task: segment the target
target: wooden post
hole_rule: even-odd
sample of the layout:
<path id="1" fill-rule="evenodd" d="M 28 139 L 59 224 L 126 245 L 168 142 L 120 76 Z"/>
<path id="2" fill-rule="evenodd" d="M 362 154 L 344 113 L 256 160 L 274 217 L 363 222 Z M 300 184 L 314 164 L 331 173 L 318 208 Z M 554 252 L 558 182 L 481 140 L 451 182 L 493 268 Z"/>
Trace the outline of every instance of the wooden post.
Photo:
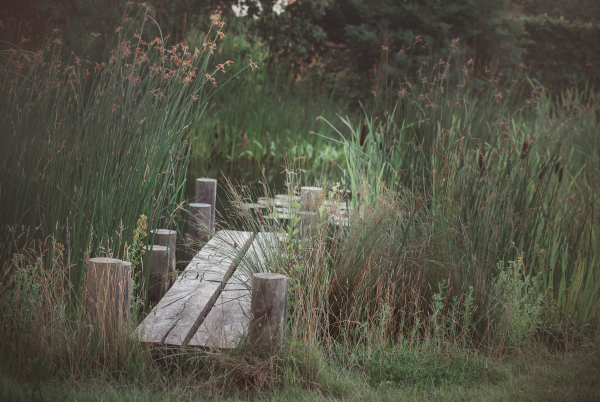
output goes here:
<path id="1" fill-rule="evenodd" d="M 208 227 L 210 233 L 214 231 L 216 205 L 217 185 L 217 180 L 213 179 L 203 178 L 197 178 L 196 181 L 196 190 L 195 203 L 209 204 L 211 206 L 210 217 L 210 221 Z"/>
<path id="2" fill-rule="evenodd" d="M 154 244 L 157 245 L 168 247 L 168 279 L 165 284 L 165 292 L 168 291 L 173 284 L 176 278 L 176 248 L 177 232 L 173 230 L 162 229 L 159 229 L 151 231 L 154 235 Z"/>
<path id="3" fill-rule="evenodd" d="M 249 324 L 249 330 L 248 335 L 251 343 L 262 349 L 270 349 L 283 341 L 286 322 L 289 281 L 288 277 L 280 274 L 268 273 L 259 273 L 252 276 L 252 287 L 251 310 L 252 318 Z"/>
<path id="4" fill-rule="evenodd" d="M 309 211 L 313 212 L 317 211 L 318 204 L 322 195 L 323 189 L 319 187 L 301 187 L 301 211 Z"/>
<path id="5" fill-rule="evenodd" d="M 95 320 L 99 323 L 104 325 L 110 322 L 116 323 L 129 320 L 130 295 L 131 283 L 131 263 L 122 261 L 118 259 L 103 257 L 89 259 L 87 265 L 87 273 L 86 288 L 87 292 L 86 301 L 86 309 L 91 319 Z"/>
<path id="6" fill-rule="evenodd" d="M 205 203 L 191 203 L 189 206 L 188 229 L 188 233 L 192 236 L 193 240 L 198 240 L 206 244 L 210 240 L 211 224 L 211 215 L 212 205 Z"/>
<path id="7" fill-rule="evenodd" d="M 149 272 L 148 297 L 148 301 L 151 303 L 157 303 L 165 292 L 165 284 L 168 279 L 168 247 L 156 245 L 149 245 L 144 247 L 145 252 L 142 259 L 144 276 L 147 271 Z"/>

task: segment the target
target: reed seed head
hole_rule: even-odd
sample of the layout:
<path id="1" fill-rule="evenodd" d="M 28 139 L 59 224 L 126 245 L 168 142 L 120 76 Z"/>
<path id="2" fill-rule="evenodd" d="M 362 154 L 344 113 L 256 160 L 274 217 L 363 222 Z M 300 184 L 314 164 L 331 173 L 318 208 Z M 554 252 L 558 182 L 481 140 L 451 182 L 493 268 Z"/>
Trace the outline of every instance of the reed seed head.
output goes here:
<path id="1" fill-rule="evenodd" d="M 563 168 L 561 167 L 558 173 L 558 182 L 560 183 L 562 182 L 563 174 Z"/>
<path id="2" fill-rule="evenodd" d="M 522 147 L 521 158 L 522 160 L 525 159 L 525 158 L 527 155 L 529 145 L 529 141 L 525 140 Z"/>
<path id="3" fill-rule="evenodd" d="M 364 144 L 366 139 L 366 124 L 363 124 L 363 125 L 361 129 L 360 144 L 361 148 Z"/>

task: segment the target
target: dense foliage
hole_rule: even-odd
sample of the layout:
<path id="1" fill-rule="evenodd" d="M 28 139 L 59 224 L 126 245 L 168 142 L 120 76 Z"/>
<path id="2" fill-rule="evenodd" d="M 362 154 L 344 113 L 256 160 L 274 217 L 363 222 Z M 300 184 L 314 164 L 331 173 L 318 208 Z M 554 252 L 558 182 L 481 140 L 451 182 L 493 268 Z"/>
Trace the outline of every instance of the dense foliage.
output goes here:
<path id="1" fill-rule="evenodd" d="M 526 53 L 524 60 L 529 69 L 529 75 L 555 92 L 574 86 L 581 89 L 592 85 L 597 92 L 600 83 L 600 48 L 597 41 L 600 36 L 600 24 L 596 21 L 584 22 L 580 20 L 570 21 L 561 17 L 539 16 L 524 18 L 524 24 L 525 30 L 522 36 Z"/>
<path id="2" fill-rule="evenodd" d="M 506 15 L 507 1 L 440 1 L 436 0 L 420 1 L 337 0 L 328 2 L 297 1 L 289 5 L 283 13 L 266 15 L 258 20 L 259 31 L 279 56 L 294 61 L 293 67 L 298 74 L 308 66 L 312 66 L 313 78 L 334 87 L 343 92 L 344 96 L 360 99 L 373 90 L 381 89 L 384 83 L 390 84 L 392 78 L 415 74 L 424 60 L 437 61 L 448 56 L 448 47 L 457 37 L 467 45 L 463 57 L 465 61 L 473 58 L 477 69 L 483 71 L 492 64 L 499 68 L 509 68 L 518 64 L 519 56 L 515 43 L 517 26 Z M 418 52 L 414 52 L 415 42 L 428 45 Z"/>
<path id="3" fill-rule="evenodd" d="M 204 23 L 219 3 L 223 8 L 225 15 L 233 16 L 231 5 L 242 5 L 253 22 L 248 34 L 256 31 L 270 50 L 269 65 L 279 71 L 289 69 L 296 79 L 306 79 L 336 90 L 347 100 L 364 101 L 374 91 L 381 91 L 385 83 L 392 84 L 389 78 L 415 74 L 424 59 L 436 61 L 447 56 L 450 43 L 458 38 L 464 45 L 463 63 L 473 58 L 476 73 L 480 75 L 489 70 L 510 75 L 522 61 L 532 70 L 530 74 L 555 93 L 575 86 L 581 89 L 598 81 L 596 37 L 600 7 L 596 2 L 587 1 L 547 0 L 496 1 L 454 0 L 399 1 L 389 0 L 300 0 L 287 3 L 281 13 L 273 12 L 276 0 L 213 0 L 201 2 L 190 0 L 151 1 L 147 2 L 152 20 L 144 29 L 146 40 L 161 34 L 179 42 Z M 10 2 L 1 15 L 6 40 L 16 44 L 24 37 L 40 45 L 46 32 L 56 27 L 61 29 L 65 55 L 72 50 L 79 54 L 88 44 L 86 34 L 96 31 L 102 35 L 87 52 L 92 60 L 102 58 L 115 43 L 114 32 L 125 7 L 133 14 L 134 7 L 118 0 L 50 0 L 34 1 Z M 415 38 L 428 46 L 414 53 Z"/>

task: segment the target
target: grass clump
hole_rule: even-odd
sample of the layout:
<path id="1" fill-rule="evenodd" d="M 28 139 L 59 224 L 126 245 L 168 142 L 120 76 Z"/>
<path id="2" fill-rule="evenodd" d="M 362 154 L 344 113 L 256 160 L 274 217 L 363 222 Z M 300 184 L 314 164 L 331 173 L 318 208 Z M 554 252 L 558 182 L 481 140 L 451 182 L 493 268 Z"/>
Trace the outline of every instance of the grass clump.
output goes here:
<path id="1" fill-rule="evenodd" d="M 72 268 L 64 254 L 64 246 L 50 238 L 42 240 L 20 238 L 22 245 L 13 256 L 12 260 L 3 262 L 0 280 L 4 289 L 0 299 L 0 310 L 2 314 L 2 325 L 0 329 L 0 336 L 3 340 L 3 347 L 0 351 L 2 363 L 2 375 L 24 380 L 40 380 L 76 378 L 112 378 L 124 381 L 149 376 L 148 365 L 150 357 L 145 347 L 130 336 L 133 330 L 133 323 L 126 322 L 121 325 L 91 321 L 85 314 L 84 297 L 73 298 L 73 286 L 68 277 Z"/>
<path id="2" fill-rule="evenodd" d="M 8 228 L 33 232 L 42 238 L 51 235 L 65 244 L 67 258 L 73 267 L 68 276 L 76 291 L 81 286 L 85 264 L 90 253 L 101 247 L 116 256 L 123 255 L 126 245 L 118 243 L 118 235 L 123 227 L 125 238 L 131 238 L 138 216 L 145 214 L 151 227 L 176 224 L 171 219 L 182 199 L 185 175 L 189 160 L 191 136 L 202 115 L 208 94 L 217 84 L 215 74 L 229 67 L 231 61 L 211 66 L 216 41 L 224 36 L 219 12 L 214 13 L 210 32 L 199 49 L 193 50 L 183 43 L 169 46 L 166 38 L 160 37 L 147 42 L 143 40 L 144 26 L 152 23 L 147 6 L 140 6 L 137 19 L 125 16 L 118 31 L 118 45 L 107 62 L 93 65 L 86 59 L 75 55 L 66 62 L 60 58 L 61 41 L 56 31 L 40 49 L 32 52 L 16 46 L 1 53 L 0 139 L 8 145 L 1 152 L 0 234 L 3 245 L 10 245 Z M 2 255 L 10 255 L 11 251 L 4 247 Z"/>
<path id="3" fill-rule="evenodd" d="M 407 387 L 418 385 L 430 386 L 433 388 L 446 386 L 450 384 L 472 387 L 479 385 L 486 381 L 493 383 L 498 381 L 497 370 L 493 367 L 489 367 L 485 358 L 460 351 L 450 352 L 424 351 L 420 348 L 401 347 L 401 345 L 393 346 L 385 345 L 366 356 L 357 357 L 353 364 L 363 367 L 372 385 L 387 384 L 398 384 Z"/>

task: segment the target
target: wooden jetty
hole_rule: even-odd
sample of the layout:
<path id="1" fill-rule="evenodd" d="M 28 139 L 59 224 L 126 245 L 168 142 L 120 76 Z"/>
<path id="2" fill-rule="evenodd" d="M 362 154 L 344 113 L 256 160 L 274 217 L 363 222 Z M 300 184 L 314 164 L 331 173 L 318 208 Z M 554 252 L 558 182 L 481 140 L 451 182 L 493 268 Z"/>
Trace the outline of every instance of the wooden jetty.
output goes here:
<path id="1" fill-rule="evenodd" d="M 236 348 L 246 333 L 255 340 L 257 345 L 267 345 L 278 340 L 284 335 L 279 329 L 276 334 L 263 330 L 283 327 L 287 305 L 287 290 L 288 278 L 282 275 L 272 274 L 253 275 L 258 272 L 268 272 L 265 266 L 271 257 L 269 253 L 278 248 L 283 235 L 276 233 L 256 233 L 240 231 L 222 230 L 206 243 L 166 292 L 136 330 L 136 334 L 141 341 L 160 345 L 214 347 L 224 349 Z M 326 211 L 331 223 L 344 226 L 348 224 L 347 203 L 326 199 L 321 205 L 322 189 L 314 187 L 302 187 L 301 196 L 280 195 L 273 198 L 259 198 L 256 204 L 247 204 L 247 208 L 256 209 L 266 212 L 265 219 L 274 219 L 278 225 L 297 216 L 305 219 L 318 214 L 317 210 Z M 190 204 L 190 217 L 201 222 L 198 228 L 189 224 L 194 236 L 207 235 L 214 229 L 214 204 L 216 181 L 207 179 L 197 179 L 196 204 Z M 266 303 L 275 310 L 260 313 L 266 306 L 265 302 L 270 296 L 265 289 L 272 293 L 276 287 L 286 287 L 285 296 L 279 291 L 273 292 L 279 294 L 275 303 Z M 252 300 L 253 292 L 260 292 L 255 304 Z M 253 317 L 253 310 L 256 306 L 257 317 Z"/>
<path id="2" fill-rule="evenodd" d="M 217 233 L 196 255 L 155 307 L 138 327 L 136 333 L 141 341 L 158 344 L 175 346 L 190 345 L 228 349 L 236 347 L 246 332 L 251 318 L 251 296 L 250 283 L 253 273 L 260 269 L 268 257 L 269 250 L 273 250 L 278 240 L 277 234 L 234 231 L 223 230 Z"/>

